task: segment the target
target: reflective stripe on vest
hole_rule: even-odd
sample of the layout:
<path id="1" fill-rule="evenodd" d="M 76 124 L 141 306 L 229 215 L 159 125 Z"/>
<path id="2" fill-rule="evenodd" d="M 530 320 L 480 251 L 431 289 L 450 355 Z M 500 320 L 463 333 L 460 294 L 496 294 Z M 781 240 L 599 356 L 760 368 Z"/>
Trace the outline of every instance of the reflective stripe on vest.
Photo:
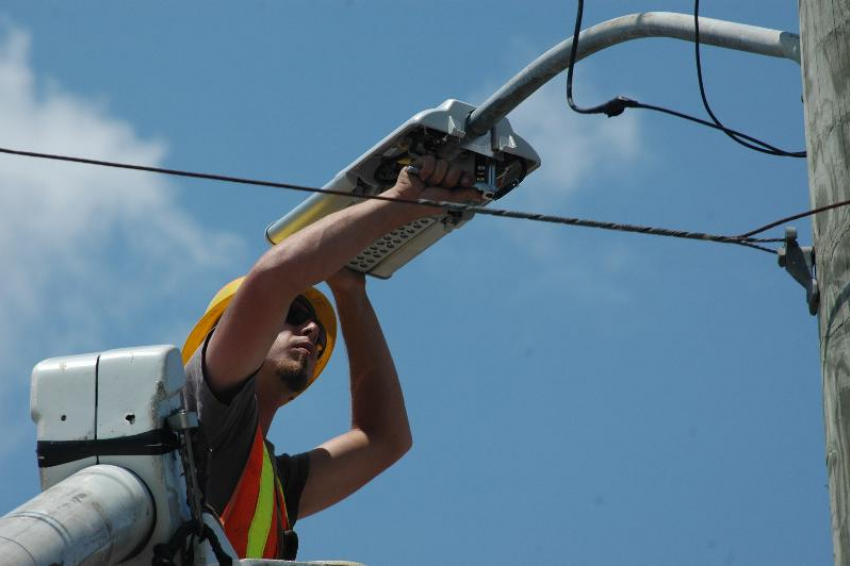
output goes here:
<path id="1" fill-rule="evenodd" d="M 282 487 L 278 479 L 275 466 L 267 450 L 261 429 L 258 425 L 248 459 L 239 481 L 221 517 L 225 532 L 227 536 L 240 558 L 278 558 L 278 544 L 281 532 L 290 529 Z"/>

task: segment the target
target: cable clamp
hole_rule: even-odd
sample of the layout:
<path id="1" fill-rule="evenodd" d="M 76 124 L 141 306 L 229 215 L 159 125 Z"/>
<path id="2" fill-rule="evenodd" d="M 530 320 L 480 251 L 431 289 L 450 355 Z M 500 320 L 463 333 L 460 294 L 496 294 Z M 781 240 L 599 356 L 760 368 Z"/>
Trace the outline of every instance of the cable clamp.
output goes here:
<path id="1" fill-rule="evenodd" d="M 814 246 L 800 247 L 797 242 L 797 230 L 793 227 L 787 227 L 785 231 L 784 245 L 777 252 L 779 266 L 784 268 L 796 281 L 806 289 L 806 300 L 810 315 L 817 315 L 820 295 L 816 276 L 815 253 Z"/>
<path id="2" fill-rule="evenodd" d="M 621 115 L 628 108 L 634 108 L 638 107 L 640 103 L 637 101 L 623 96 L 619 96 L 599 106 L 600 111 L 610 118 Z"/>
<path id="3" fill-rule="evenodd" d="M 167 424 L 179 436 L 186 483 L 188 504 L 197 530 L 197 535 L 201 535 L 203 526 L 202 517 L 202 508 L 201 487 L 198 483 L 196 458 L 194 452 L 193 433 L 199 428 L 199 421 L 196 413 L 184 410 L 180 410 L 167 417 Z"/>

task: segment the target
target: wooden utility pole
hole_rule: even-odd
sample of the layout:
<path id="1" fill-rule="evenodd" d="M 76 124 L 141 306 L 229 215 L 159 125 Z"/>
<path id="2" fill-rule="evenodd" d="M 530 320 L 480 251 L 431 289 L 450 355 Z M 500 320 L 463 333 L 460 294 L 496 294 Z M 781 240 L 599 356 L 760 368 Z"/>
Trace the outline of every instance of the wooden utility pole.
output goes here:
<path id="1" fill-rule="evenodd" d="M 826 460 L 829 484 L 834 561 L 836 565 L 850 565 L 850 321 L 850 208 L 842 207 L 813 218 L 813 237 L 820 293 L 819 326 L 826 442 Z M 810 194 L 811 204 L 815 207 L 850 199 L 850 4 L 845 0 L 799 0 L 802 65 Z"/>

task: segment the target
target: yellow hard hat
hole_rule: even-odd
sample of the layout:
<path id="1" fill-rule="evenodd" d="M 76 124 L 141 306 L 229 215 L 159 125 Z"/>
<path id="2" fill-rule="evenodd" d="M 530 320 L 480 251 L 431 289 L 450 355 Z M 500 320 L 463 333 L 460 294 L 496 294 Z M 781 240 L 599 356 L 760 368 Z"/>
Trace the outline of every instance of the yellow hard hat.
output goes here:
<path id="1" fill-rule="evenodd" d="M 209 304 L 204 314 L 191 331 L 184 344 L 182 352 L 184 366 L 217 324 L 245 277 L 243 276 L 232 281 L 220 289 Z M 310 304 L 315 312 L 319 323 L 324 327 L 326 335 L 326 344 L 321 355 L 316 361 L 314 371 L 304 390 L 312 384 L 321 374 L 328 362 L 334 349 L 337 330 L 337 325 L 335 313 L 333 306 L 324 294 L 314 287 L 310 287 L 301 294 Z"/>

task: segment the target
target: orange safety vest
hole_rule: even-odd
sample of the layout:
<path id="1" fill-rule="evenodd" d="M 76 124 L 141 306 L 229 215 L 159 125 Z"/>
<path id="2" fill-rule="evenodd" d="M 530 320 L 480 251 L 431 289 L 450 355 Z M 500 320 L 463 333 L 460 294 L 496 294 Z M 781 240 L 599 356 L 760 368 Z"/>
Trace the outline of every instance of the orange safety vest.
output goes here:
<path id="1" fill-rule="evenodd" d="M 226 535 L 240 558 L 281 558 L 279 552 L 284 532 L 289 531 L 291 527 L 286 508 L 283 490 L 277 475 L 277 468 L 268 452 L 260 426 L 258 424 L 250 453 L 239 481 L 221 517 Z"/>

